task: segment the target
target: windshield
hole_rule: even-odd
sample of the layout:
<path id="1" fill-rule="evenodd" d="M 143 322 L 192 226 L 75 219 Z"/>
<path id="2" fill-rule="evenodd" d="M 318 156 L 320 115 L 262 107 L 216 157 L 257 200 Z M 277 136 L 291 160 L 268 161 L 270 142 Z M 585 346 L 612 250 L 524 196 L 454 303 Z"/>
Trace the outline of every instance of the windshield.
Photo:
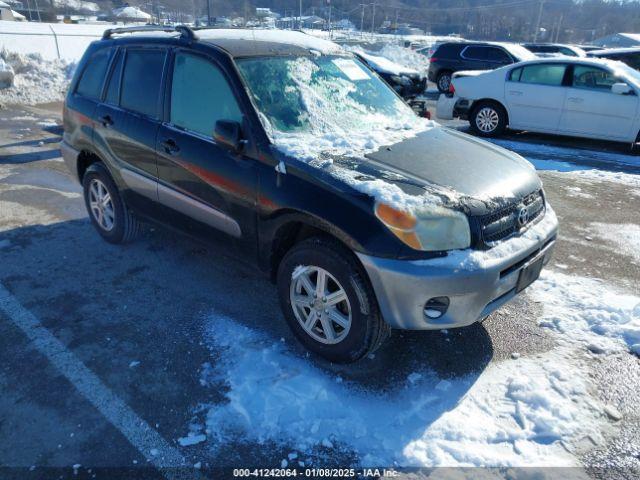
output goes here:
<path id="1" fill-rule="evenodd" d="M 640 72 L 634 69 L 626 64 L 622 62 L 616 62 L 613 64 L 614 72 L 619 76 L 625 76 L 634 82 L 636 86 L 640 87 Z"/>
<path id="2" fill-rule="evenodd" d="M 380 78 L 373 74 L 356 59 L 350 57 L 321 55 L 317 56 L 283 57 L 266 57 L 242 59 L 236 62 L 263 121 L 268 120 L 268 128 L 285 133 L 339 134 L 367 132 L 372 130 L 401 129 L 413 124 L 417 118 L 413 112 Z"/>

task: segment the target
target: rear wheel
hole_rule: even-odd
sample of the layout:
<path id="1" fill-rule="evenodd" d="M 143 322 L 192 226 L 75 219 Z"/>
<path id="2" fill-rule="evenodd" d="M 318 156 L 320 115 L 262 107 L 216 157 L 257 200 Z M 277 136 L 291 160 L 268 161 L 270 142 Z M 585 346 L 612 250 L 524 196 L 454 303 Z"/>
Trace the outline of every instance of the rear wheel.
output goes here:
<path id="1" fill-rule="evenodd" d="M 448 93 L 451 83 L 452 76 L 452 72 L 445 71 L 438 74 L 436 81 L 437 87 L 440 93 Z"/>
<path id="2" fill-rule="evenodd" d="M 124 203 L 116 186 L 106 168 L 100 162 L 91 165 L 83 177 L 83 188 L 86 207 L 92 223 L 100 235 L 107 241 L 111 243 L 126 243 L 134 240 L 140 229 L 140 223 Z"/>
<path id="3" fill-rule="evenodd" d="M 502 106 L 493 102 L 481 102 L 474 107 L 469 118 L 470 127 L 475 134 L 485 137 L 492 137 L 501 135 L 505 131 L 507 122 L 507 116 L 506 112 Z"/>
<path id="4" fill-rule="evenodd" d="M 281 306 L 288 324 L 301 343 L 309 350 L 333 362 L 344 363 L 355 362 L 378 348 L 389 335 L 390 329 L 380 315 L 374 294 L 361 267 L 351 253 L 334 241 L 314 236 L 296 245 L 285 256 L 278 269 L 278 289 Z"/>

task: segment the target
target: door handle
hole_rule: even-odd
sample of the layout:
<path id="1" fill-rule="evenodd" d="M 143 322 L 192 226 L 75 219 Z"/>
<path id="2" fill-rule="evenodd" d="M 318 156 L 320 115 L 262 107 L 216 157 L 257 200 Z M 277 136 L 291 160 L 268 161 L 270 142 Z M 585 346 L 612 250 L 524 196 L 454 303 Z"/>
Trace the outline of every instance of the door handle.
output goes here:
<path id="1" fill-rule="evenodd" d="M 514 90 L 510 91 L 509 90 L 509 94 L 513 96 L 522 96 L 523 94 L 523 92 L 519 91 L 512 91 Z"/>
<path id="2" fill-rule="evenodd" d="M 109 114 L 103 116 L 99 119 L 101 124 L 105 127 L 108 127 L 114 124 L 113 120 Z"/>
<path id="3" fill-rule="evenodd" d="M 569 101 L 573 103 L 583 103 L 584 101 L 584 99 L 583 98 L 575 97 L 569 97 L 568 100 Z"/>
<path id="4" fill-rule="evenodd" d="M 172 155 L 177 153 L 181 150 L 173 139 L 167 139 L 160 143 L 166 153 Z"/>

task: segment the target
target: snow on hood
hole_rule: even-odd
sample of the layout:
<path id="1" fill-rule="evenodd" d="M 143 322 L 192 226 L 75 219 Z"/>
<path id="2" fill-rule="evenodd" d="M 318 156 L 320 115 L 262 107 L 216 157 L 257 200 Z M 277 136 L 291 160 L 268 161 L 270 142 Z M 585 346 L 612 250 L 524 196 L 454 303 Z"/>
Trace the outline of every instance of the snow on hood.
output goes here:
<path id="1" fill-rule="evenodd" d="M 363 113 L 363 106 L 350 98 L 349 94 L 354 87 L 346 80 L 333 80 L 326 85 L 321 81 L 311 84 L 310 79 L 314 69 L 313 62 L 301 57 L 292 65 L 291 70 L 303 101 L 311 129 L 304 131 L 281 131 L 273 127 L 267 117 L 260 115 L 261 120 L 275 147 L 287 155 L 324 170 L 362 192 L 402 209 L 409 210 L 424 208 L 430 204 L 442 204 L 442 197 L 426 195 L 422 197 L 406 194 L 397 185 L 378 179 L 360 180 L 358 172 L 341 166 L 333 165 L 332 156 L 366 160 L 364 156 L 383 147 L 395 144 L 437 126 L 434 122 L 416 116 L 411 109 L 398 99 L 396 116 L 392 117 L 378 113 Z M 362 124 L 363 114 L 367 120 L 367 128 L 353 128 Z"/>
<path id="2" fill-rule="evenodd" d="M 373 55 L 362 51 L 358 54 L 365 59 L 376 71 L 393 75 L 401 75 L 405 74 L 410 75 L 416 75 L 420 73 L 417 70 L 403 66 L 384 57 Z"/>

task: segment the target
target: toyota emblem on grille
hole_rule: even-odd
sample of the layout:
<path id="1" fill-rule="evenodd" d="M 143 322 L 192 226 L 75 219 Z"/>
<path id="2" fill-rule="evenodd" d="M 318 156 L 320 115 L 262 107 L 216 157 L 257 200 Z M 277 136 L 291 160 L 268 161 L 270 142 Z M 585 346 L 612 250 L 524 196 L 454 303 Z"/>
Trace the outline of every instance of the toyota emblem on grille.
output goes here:
<path id="1" fill-rule="evenodd" d="M 528 208 L 525 206 L 521 206 L 521 207 L 518 212 L 517 221 L 517 222 L 520 228 L 526 225 L 529 219 L 529 215 Z"/>

